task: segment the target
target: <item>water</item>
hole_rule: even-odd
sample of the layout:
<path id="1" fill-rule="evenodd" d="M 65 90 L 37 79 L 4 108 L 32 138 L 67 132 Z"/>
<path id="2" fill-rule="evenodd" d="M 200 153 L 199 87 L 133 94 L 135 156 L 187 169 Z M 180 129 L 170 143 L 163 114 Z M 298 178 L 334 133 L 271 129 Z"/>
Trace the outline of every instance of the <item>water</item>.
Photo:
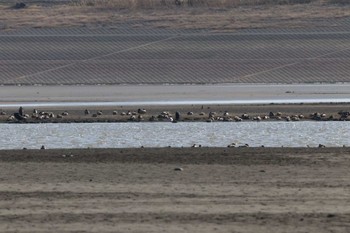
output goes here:
<path id="1" fill-rule="evenodd" d="M 0 131 L 4 134 L 0 139 L 0 149 L 21 149 L 25 147 L 29 149 L 39 149 L 43 144 L 47 148 L 108 148 L 153 147 L 164 147 L 168 146 L 177 147 L 188 147 L 194 144 L 199 144 L 210 147 L 225 147 L 232 143 L 236 143 L 240 145 L 247 143 L 252 147 L 257 147 L 263 145 L 269 147 L 295 147 L 318 146 L 318 144 L 323 144 L 329 147 L 334 146 L 341 146 L 345 145 L 350 146 L 350 122 L 231 122 L 233 123 L 226 122 L 206 123 L 202 122 L 188 123 L 157 123 L 81 123 L 59 124 L 0 124 Z"/>

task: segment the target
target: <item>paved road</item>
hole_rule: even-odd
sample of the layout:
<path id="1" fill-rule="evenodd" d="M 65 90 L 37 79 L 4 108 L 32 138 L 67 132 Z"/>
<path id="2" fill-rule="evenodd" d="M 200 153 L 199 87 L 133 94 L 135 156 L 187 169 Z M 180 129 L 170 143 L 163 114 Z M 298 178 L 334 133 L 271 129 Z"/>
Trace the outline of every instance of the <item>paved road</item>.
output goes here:
<path id="1" fill-rule="evenodd" d="M 119 29 L 111 30 L 73 30 L 35 30 L 12 32 L 0 32 L 0 84 L 130 84 L 193 83 L 197 84 L 206 83 L 302 83 L 325 82 L 350 82 L 350 28 L 326 29 L 309 31 L 305 30 L 258 30 L 245 32 L 220 34 L 203 31 L 196 31 L 155 29 L 149 30 L 124 27 Z"/>

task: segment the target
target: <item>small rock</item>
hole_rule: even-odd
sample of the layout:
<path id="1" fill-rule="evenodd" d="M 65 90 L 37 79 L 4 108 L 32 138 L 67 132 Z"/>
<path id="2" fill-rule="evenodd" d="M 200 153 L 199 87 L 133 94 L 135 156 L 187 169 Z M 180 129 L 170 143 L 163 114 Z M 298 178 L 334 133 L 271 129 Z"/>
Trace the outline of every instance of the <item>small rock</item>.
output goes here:
<path id="1" fill-rule="evenodd" d="M 67 156 L 64 154 L 61 156 L 65 158 Z"/>
<path id="2" fill-rule="evenodd" d="M 183 168 L 179 167 L 178 167 L 173 170 L 177 171 L 183 171 Z"/>
<path id="3" fill-rule="evenodd" d="M 46 149 L 44 145 L 42 145 L 40 149 L 42 150 Z"/>
<path id="4" fill-rule="evenodd" d="M 335 214 L 329 214 L 328 213 L 327 218 L 331 218 L 335 217 Z"/>

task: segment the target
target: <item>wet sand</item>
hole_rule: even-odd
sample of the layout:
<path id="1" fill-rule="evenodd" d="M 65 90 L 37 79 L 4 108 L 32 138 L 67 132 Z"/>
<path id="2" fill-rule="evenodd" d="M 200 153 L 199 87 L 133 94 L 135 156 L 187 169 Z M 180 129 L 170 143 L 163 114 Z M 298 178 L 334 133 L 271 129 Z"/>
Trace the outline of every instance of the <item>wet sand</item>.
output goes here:
<path id="1" fill-rule="evenodd" d="M 347 232 L 350 226 L 349 189 L 350 172 L 348 168 L 350 164 L 350 148 L 207 148 L 158 148 L 154 149 L 46 150 L 36 150 L 0 151 L 0 193 L 1 199 L 0 232 L 36 232 L 40 231 L 63 232 L 81 231 L 88 232 L 324 232 Z M 178 167 L 182 167 L 184 171 L 174 171 Z"/>
<path id="2" fill-rule="evenodd" d="M 296 84 L 292 85 L 274 84 L 223 84 L 213 85 L 209 84 L 205 85 L 85 85 L 21 86 L 0 86 L 0 105 L 15 103 L 26 103 L 77 102 L 123 102 L 127 103 L 142 102 L 146 103 L 149 102 L 172 101 L 192 102 L 195 101 L 228 101 L 232 100 L 241 101 L 259 101 L 263 100 L 272 102 L 280 100 L 280 101 L 299 100 L 299 102 L 310 100 L 318 101 L 316 100 L 349 99 L 350 93 L 350 83 L 328 84 Z"/>

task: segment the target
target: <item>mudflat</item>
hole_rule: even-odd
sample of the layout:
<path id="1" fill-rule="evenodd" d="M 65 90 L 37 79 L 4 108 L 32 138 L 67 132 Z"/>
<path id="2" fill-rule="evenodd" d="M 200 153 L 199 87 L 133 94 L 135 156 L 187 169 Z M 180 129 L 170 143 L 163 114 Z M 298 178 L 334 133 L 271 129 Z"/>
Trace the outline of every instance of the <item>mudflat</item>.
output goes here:
<path id="1" fill-rule="evenodd" d="M 161 120 L 166 121 L 170 119 L 157 117 L 166 111 L 175 120 L 175 112 L 181 112 L 181 121 L 205 121 L 211 118 L 209 113 L 215 113 L 215 119 L 225 117 L 229 120 L 234 120 L 235 116 L 241 117 L 245 113 L 250 116 L 250 120 L 259 116 L 263 118 L 270 115 L 270 111 L 274 114 L 281 113 L 281 121 L 289 117 L 303 115 L 299 120 L 314 119 L 317 112 L 316 120 L 347 120 L 347 118 L 338 114 L 342 111 L 349 112 L 349 84 L 317 84 L 275 85 L 271 84 L 259 85 L 245 85 L 224 84 L 220 85 L 128 85 L 62 86 L 0 86 L 0 122 L 17 122 L 12 116 L 17 112 L 20 106 L 24 107 L 24 112 L 29 115 L 23 122 L 111 122 L 138 121 L 148 121 L 154 116 L 153 121 Z M 49 119 L 38 117 L 38 114 L 32 114 L 35 108 L 37 112 L 54 113 Z M 139 113 L 138 109 L 145 109 L 146 112 Z M 318 115 L 323 116 L 319 119 Z"/>
<path id="2" fill-rule="evenodd" d="M 169 122 L 176 119 L 176 112 L 180 112 L 180 118 L 177 122 L 236 121 L 299 121 L 306 120 L 329 121 L 347 121 L 350 119 L 348 115 L 338 114 L 342 112 L 348 113 L 349 109 L 349 103 L 336 103 L 332 104 L 273 104 L 229 105 L 222 104 L 214 105 L 174 105 L 140 106 L 92 106 L 88 107 L 80 106 L 71 107 L 67 106 L 63 107 L 25 107 L 24 110 L 28 117 L 18 121 L 13 115 L 18 112 L 18 108 L 3 109 L 0 116 L 0 123 L 78 123 L 101 122 Z M 146 110 L 146 113 L 139 113 L 139 109 Z M 32 113 L 34 108 L 39 113 Z M 87 109 L 89 114 L 84 114 Z M 273 116 L 269 116 L 272 112 Z"/>
<path id="3" fill-rule="evenodd" d="M 350 83 L 316 84 L 237 84 L 223 83 L 225 84 L 185 85 L 178 84 L 170 85 L 163 84 L 155 85 L 61 85 L 11 86 L 0 86 L 0 106 L 13 103 L 42 104 L 47 102 L 54 103 L 60 102 L 64 103 L 75 102 L 121 102 L 115 105 L 142 105 L 146 105 L 153 102 L 165 102 L 167 106 L 171 102 L 185 103 L 206 102 L 216 101 L 224 103 L 230 101 L 238 103 L 264 101 L 267 103 L 287 103 L 291 100 L 307 103 L 311 100 L 314 104 L 325 100 L 339 102 L 343 99 L 348 101 L 350 94 Z M 96 106 L 101 106 L 101 103 L 96 103 Z"/>
<path id="4" fill-rule="evenodd" d="M 158 148 L 140 149 L 97 149 L 75 150 L 22 150 L 0 151 L 0 195 L 1 199 L 0 232 L 34 232 L 43 231 L 66 232 L 79 231 L 96 232 L 261 232 L 346 232 L 350 229 L 349 182 L 350 148 Z M 176 172 L 175 168 L 183 168 Z"/>

